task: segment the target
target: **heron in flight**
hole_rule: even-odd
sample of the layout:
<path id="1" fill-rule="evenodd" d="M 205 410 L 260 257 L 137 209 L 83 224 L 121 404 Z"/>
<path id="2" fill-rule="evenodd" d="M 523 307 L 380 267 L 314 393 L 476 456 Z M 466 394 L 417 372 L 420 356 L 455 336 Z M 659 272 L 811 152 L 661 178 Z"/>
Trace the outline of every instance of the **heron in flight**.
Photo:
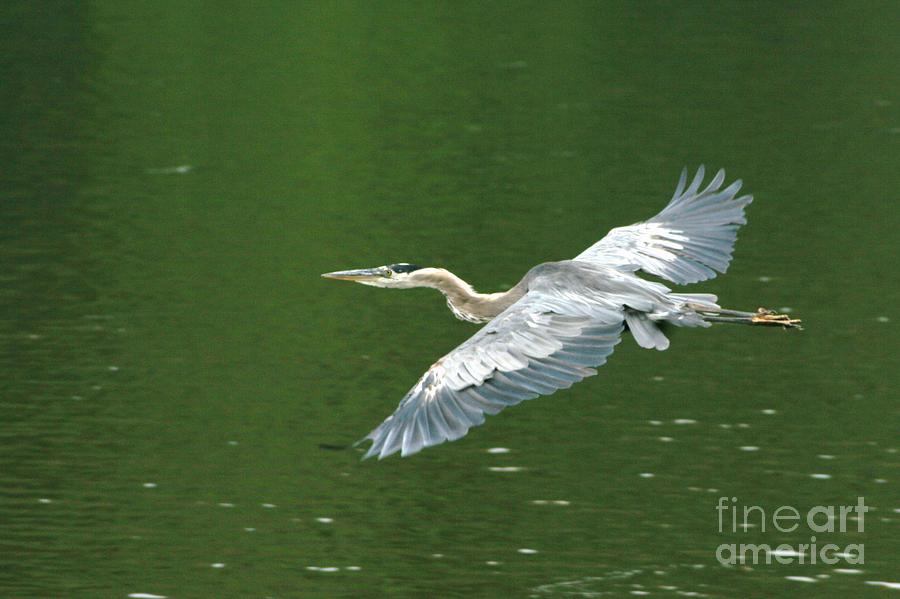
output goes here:
<path id="1" fill-rule="evenodd" d="M 658 323 L 669 323 L 681 327 L 707 327 L 716 322 L 767 326 L 798 327 L 800 321 L 760 308 L 756 313 L 722 309 L 713 294 L 675 293 L 664 285 L 635 275 L 639 270 L 681 285 L 710 279 L 728 269 L 739 226 L 746 223 L 744 208 L 753 201 L 750 195 L 736 197 L 743 183 L 739 180 L 722 189 L 726 173 L 721 169 L 703 190 L 704 166 L 700 167 L 689 185 L 685 168 L 670 203 L 657 215 L 644 222 L 616 228 L 573 259 L 539 264 L 528 271 L 521 281 L 506 292 L 482 294 L 448 270 L 404 263 L 327 273 L 322 277 L 396 289 L 427 287 L 441 291 L 454 315 L 462 320 L 489 323 L 462 344 L 432 365 L 401 401 L 395 412 L 363 439 L 373 441 L 364 457 L 415 454 L 424 448 L 463 437 L 470 428 L 484 423 L 484 414 L 494 415 L 507 407 L 565 388 L 597 372 L 594 368 L 604 365 L 626 328 L 640 347 L 664 350 L 670 345 Z"/>

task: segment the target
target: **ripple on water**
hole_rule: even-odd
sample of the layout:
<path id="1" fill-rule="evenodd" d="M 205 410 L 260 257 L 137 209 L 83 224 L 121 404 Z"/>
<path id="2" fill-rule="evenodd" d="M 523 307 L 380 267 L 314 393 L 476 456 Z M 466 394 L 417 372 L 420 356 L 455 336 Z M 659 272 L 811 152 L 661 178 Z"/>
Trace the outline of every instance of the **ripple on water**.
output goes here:
<path id="1" fill-rule="evenodd" d="M 895 590 L 900 590 L 900 582 L 878 581 L 865 581 L 865 584 L 873 586 L 878 586 Z"/>
<path id="2" fill-rule="evenodd" d="M 134 599 L 167 599 L 167 596 L 148 593 L 130 593 L 127 598 Z"/>
<path id="3" fill-rule="evenodd" d="M 493 447 L 486 450 L 486 452 L 490 454 L 505 454 L 510 452 L 510 449 L 505 447 Z"/>
<path id="4" fill-rule="evenodd" d="M 709 597 L 707 593 L 700 591 L 708 585 L 695 583 L 695 574 L 681 571 L 698 569 L 699 564 L 672 564 L 641 569 L 599 571 L 596 575 L 545 584 L 531 589 L 535 597 L 618 597 L 627 595 L 636 596 L 656 596 Z M 687 574 L 686 584 L 675 584 L 681 582 L 670 577 Z"/>
<path id="5" fill-rule="evenodd" d="M 146 171 L 148 174 L 163 175 L 179 174 L 181 175 L 190 173 L 194 167 L 188 164 L 184 164 L 182 165 L 163 167 L 147 168 Z"/>
<path id="6" fill-rule="evenodd" d="M 487 469 L 492 472 L 500 472 L 505 473 L 520 472 L 524 470 L 524 467 L 514 466 L 508 466 L 502 467 L 494 466 Z"/>

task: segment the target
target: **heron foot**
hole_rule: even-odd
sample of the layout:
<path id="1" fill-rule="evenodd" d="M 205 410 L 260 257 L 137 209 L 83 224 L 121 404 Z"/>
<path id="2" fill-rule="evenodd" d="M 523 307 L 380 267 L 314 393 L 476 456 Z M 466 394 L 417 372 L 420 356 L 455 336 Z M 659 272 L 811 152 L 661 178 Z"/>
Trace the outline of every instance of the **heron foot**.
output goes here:
<path id="1" fill-rule="evenodd" d="M 793 328 L 802 329 L 801 320 L 797 319 L 791 319 L 787 314 L 778 314 L 771 310 L 760 307 L 750 320 L 752 324 L 757 325 L 780 326 L 784 328 Z"/>

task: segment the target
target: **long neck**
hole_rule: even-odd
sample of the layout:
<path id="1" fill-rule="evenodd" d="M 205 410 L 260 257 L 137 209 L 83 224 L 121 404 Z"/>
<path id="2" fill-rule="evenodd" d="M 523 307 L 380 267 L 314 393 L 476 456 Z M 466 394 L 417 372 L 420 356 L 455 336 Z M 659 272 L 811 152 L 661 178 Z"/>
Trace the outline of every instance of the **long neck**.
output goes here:
<path id="1" fill-rule="evenodd" d="M 521 283 L 508 291 L 499 293 L 483 294 L 477 292 L 466 282 L 451 272 L 444 269 L 427 269 L 434 272 L 423 273 L 421 280 L 424 285 L 438 289 L 446 296 L 448 305 L 455 316 L 463 320 L 474 322 L 485 322 L 500 314 L 504 310 L 524 295 L 525 291 L 524 287 Z"/>

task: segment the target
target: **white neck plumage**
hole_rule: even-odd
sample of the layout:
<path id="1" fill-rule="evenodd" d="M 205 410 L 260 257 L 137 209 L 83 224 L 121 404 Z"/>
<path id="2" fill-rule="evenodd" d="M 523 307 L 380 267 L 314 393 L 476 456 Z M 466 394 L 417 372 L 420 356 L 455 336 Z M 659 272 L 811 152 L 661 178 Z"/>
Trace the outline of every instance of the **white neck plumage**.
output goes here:
<path id="1" fill-rule="evenodd" d="M 405 281 L 409 287 L 429 287 L 439 290 L 446 297 L 448 306 L 457 318 L 472 322 L 486 322 L 499 314 L 522 296 L 525 291 L 515 287 L 506 292 L 484 294 L 476 292 L 469 284 L 448 270 L 439 268 L 422 268 L 410 274 Z"/>

